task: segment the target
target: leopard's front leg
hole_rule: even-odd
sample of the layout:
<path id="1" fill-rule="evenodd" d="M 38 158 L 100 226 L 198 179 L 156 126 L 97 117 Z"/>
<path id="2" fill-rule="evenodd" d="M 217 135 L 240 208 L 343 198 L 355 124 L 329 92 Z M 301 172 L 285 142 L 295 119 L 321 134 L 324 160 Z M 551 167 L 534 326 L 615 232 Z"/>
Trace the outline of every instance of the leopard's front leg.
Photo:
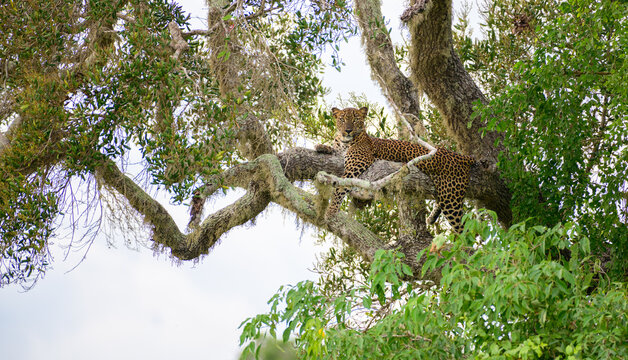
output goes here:
<path id="1" fill-rule="evenodd" d="M 372 153 L 359 147 L 349 147 L 345 156 L 344 173 L 342 177 L 345 178 L 356 178 L 366 171 L 374 161 L 374 157 Z M 332 197 L 331 202 L 326 212 L 325 218 L 329 218 L 337 213 L 348 190 L 345 188 L 336 188 Z"/>

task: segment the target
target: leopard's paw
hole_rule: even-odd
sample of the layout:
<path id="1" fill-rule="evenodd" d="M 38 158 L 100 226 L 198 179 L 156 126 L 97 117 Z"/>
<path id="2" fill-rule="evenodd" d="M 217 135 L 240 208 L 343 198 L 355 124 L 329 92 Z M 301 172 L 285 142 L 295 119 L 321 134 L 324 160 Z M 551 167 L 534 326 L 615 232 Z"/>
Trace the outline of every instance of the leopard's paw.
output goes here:
<path id="1" fill-rule="evenodd" d="M 315 147 L 316 152 L 326 154 L 332 154 L 334 153 L 334 149 L 331 146 L 322 144 L 316 144 Z"/>

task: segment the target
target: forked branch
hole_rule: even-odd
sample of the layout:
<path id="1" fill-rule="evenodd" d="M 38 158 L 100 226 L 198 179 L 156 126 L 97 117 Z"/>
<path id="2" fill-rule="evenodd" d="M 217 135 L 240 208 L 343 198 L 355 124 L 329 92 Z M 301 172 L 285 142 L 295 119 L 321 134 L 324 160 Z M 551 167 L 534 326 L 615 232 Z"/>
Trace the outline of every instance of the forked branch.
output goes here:
<path id="1" fill-rule="evenodd" d="M 293 185 L 286 177 L 280 162 L 275 155 L 265 154 L 252 161 L 232 168 L 221 180 L 225 186 L 246 188 L 246 194 L 232 204 L 211 214 L 190 234 L 183 234 L 165 208 L 155 200 L 123 173 L 119 169 L 112 161 L 107 161 L 97 171 L 97 175 L 106 184 L 125 197 L 131 206 L 143 216 L 145 221 L 153 227 L 153 242 L 170 249 L 173 256 L 182 260 L 194 259 L 208 252 L 218 241 L 226 231 L 253 219 L 272 201 L 293 212 L 303 221 L 328 230 L 345 241 L 369 261 L 373 259 L 375 251 L 384 246 L 384 242 L 358 222 L 345 215 L 341 215 L 328 223 L 317 214 L 316 196 Z"/>

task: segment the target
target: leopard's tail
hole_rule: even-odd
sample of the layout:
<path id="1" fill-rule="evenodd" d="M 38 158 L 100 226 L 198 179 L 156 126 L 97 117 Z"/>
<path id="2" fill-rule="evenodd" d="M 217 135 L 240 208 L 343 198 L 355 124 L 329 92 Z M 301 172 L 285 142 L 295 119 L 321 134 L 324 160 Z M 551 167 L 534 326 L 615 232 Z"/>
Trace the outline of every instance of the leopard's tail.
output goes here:
<path id="1" fill-rule="evenodd" d="M 427 224 L 429 225 L 433 225 L 441 214 L 442 209 L 438 203 L 436 203 L 434 208 L 429 216 L 426 221 Z"/>

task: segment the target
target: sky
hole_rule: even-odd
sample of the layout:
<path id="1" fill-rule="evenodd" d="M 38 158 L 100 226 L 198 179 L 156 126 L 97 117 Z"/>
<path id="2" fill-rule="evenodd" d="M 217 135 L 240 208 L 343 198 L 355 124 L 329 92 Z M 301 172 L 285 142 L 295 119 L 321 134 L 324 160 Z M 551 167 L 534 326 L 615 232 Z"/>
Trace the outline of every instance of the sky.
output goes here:
<path id="1" fill-rule="evenodd" d="M 104 235 L 98 235 L 84 260 L 76 267 L 85 254 L 84 249 L 66 256 L 60 240 L 50 248 L 54 258 L 53 269 L 29 291 L 25 292 L 19 287 L 0 288 L 0 360 L 65 359 L 165 359 L 182 358 L 232 360 L 239 354 L 239 324 L 247 318 L 268 311 L 267 301 L 282 285 L 293 284 L 306 279 L 315 280 L 318 276 L 310 270 L 325 247 L 314 245 L 314 234 L 296 225 L 295 218 L 274 204 L 257 218 L 254 226 L 244 226 L 232 229 L 200 264 L 186 263 L 176 267 L 167 256 L 156 257 L 148 248 L 130 249 L 119 239 L 113 239 L 114 246 L 110 246 Z M 329 67 L 324 77 L 324 85 L 333 91 L 324 99 L 332 106 L 339 93 L 345 97 L 351 92 L 364 93 L 370 101 L 385 104 L 385 100 L 370 78 L 368 68 L 358 37 L 341 47 L 341 56 L 346 64 L 341 73 Z M 178 2 L 193 15 L 193 28 L 206 28 L 204 1 L 187 0 Z M 399 33 L 398 17 L 403 10 L 403 1 L 386 1 L 383 11 L 395 35 Z M 244 192 L 232 191 L 226 196 L 213 201 L 205 210 L 207 214 L 231 203 Z M 187 219 L 187 207 L 173 207 L 164 200 L 164 204 L 183 230 Z"/>

